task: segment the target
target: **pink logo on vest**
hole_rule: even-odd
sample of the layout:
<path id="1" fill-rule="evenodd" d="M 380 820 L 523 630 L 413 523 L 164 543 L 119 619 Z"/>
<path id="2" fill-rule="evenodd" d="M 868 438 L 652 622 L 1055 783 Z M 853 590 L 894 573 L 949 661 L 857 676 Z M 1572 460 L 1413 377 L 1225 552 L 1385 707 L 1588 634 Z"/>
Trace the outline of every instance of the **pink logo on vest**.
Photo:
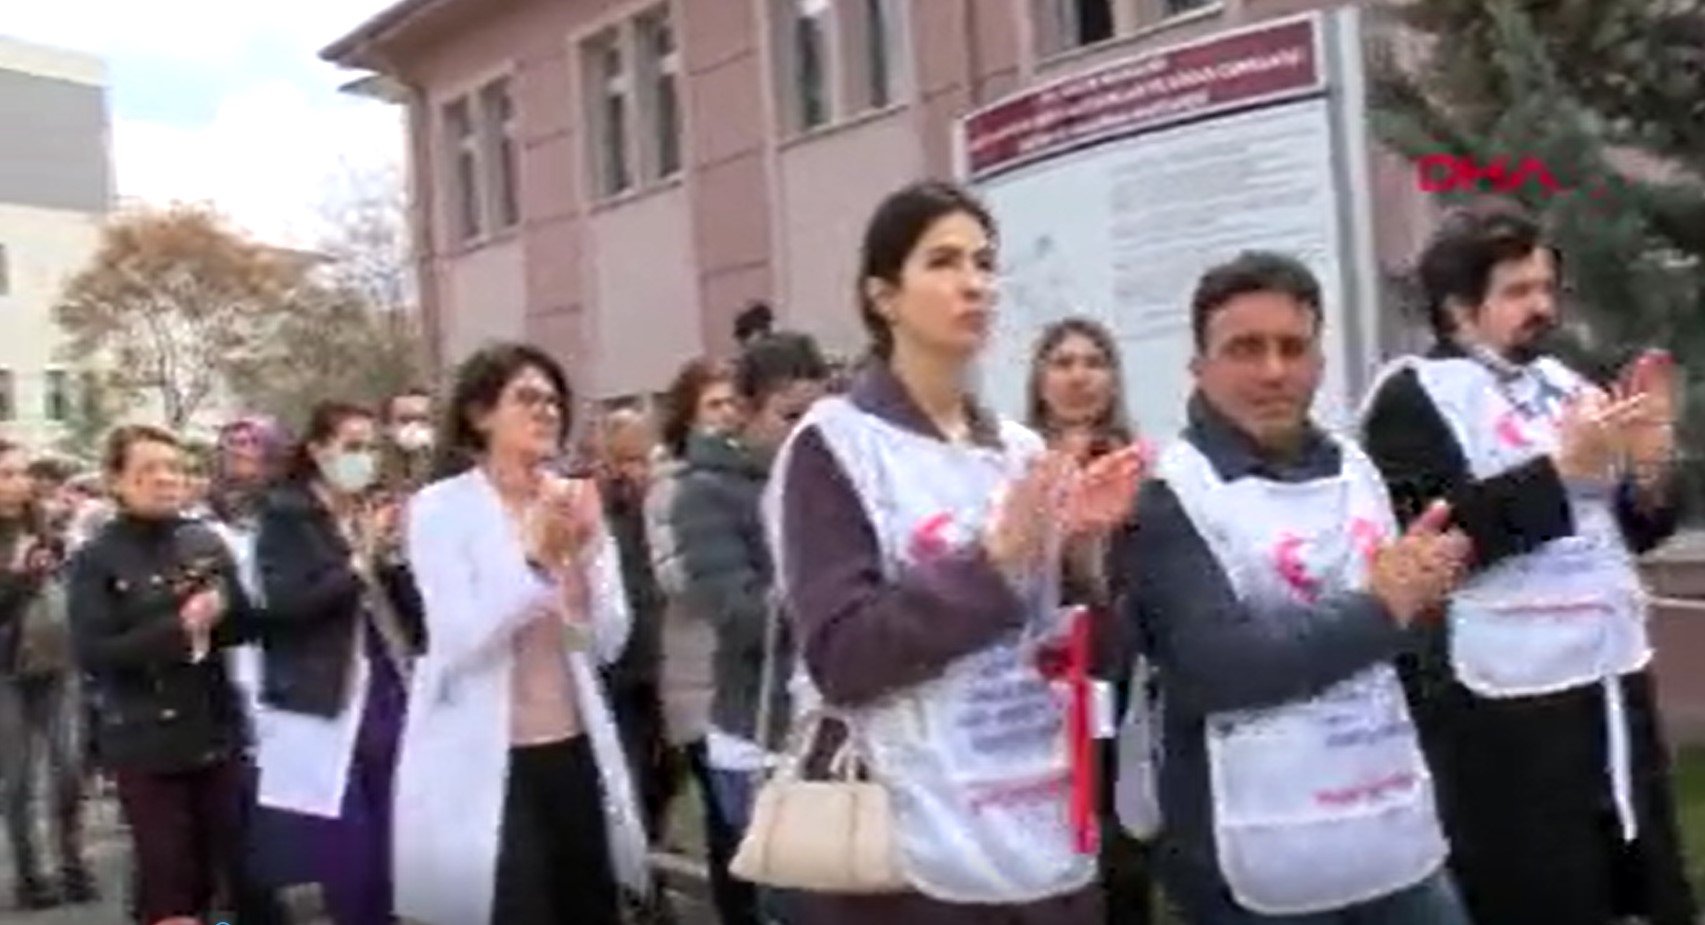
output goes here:
<path id="1" fill-rule="evenodd" d="M 1321 590 L 1320 581 L 1311 574 L 1302 554 L 1307 541 L 1300 536 L 1288 532 L 1281 535 L 1273 551 L 1273 566 L 1280 577 L 1304 602 L 1313 603 L 1317 601 Z"/>
<path id="2" fill-rule="evenodd" d="M 1509 449 L 1525 449 L 1533 445 L 1522 424 L 1519 413 L 1513 407 L 1500 414 L 1494 423 L 1494 431 L 1500 443 Z"/>
<path id="3" fill-rule="evenodd" d="M 1369 518 L 1357 516 L 1352 519 L 1350 525 L 1350 536 L 1359 554 L 1363 557 L 1365 564 L 1371 567 L 1375 557 L 1383 544 L 1385 538 L 1379 525 Z"/>
<path id="4" fill-rule="evenodd" d="M 909 552 L 913 561 L 923 562 L 939 557 L 947 553 L 950 547 L 946 534 L 953 521 L 952 513 L 948 512 L 941 512 L 925 518 L 913 528 L 909 544 Z"/>

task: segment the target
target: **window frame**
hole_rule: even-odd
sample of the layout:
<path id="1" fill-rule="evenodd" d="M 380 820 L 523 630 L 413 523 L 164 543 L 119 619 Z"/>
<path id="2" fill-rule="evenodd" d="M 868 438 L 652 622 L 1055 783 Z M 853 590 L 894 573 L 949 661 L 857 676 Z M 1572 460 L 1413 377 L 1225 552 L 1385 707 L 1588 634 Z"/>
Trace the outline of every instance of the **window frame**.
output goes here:
<path id="1" fill-rule="evenodd" d="M 899 108 L 909 102 L 911 87 L 909 61 L 910 5 L 896 0 L 768 0 L 771 67 L 779 131 L 784 138 L 801 137 L 830 130 L 873 113 Z M 821 89 L 814 95 L 806 91 L 803 27 L 811 22 L 815 31 L 816 67 L 822 72 L 811 82 Z"/>
<path id="2" fill-rule="evenodd" d="M 670 4 L 655 5 L 636 14 L 631 18 L 633 72 L 637 85 L 633 94 L 635 117 L 632 121 L 636 128 L 643 126 L 636 139 L 646 181 L 653 184 L 669 180 L 681 174 L 685 168 L 682 46 L 680 33 Z M 663 49 L 658 41 L 659 36 L 668 36 L 667 50 Z"/>
<path id="3" fill-rule="evenodd" d="M 72 393 L 72 385 L 70 371 L 62 367 L 49 367 L 44 370 L 42 396 L 42 414 L 46 420 L 56 423 L 68 423 L 73 418 L 75 402 Z M 56 400 L 58 405 L 55 409 Z"/>
<path id="4" fill-rule="evenodd" d="M 0 422 L 14 422 L 19 420 L 17 396 L 17 377 L 14 370 L 9 367 L 0 367 Z"/>
<path id="5" fill-rule="evenodd" d="M 1032 51 L 1037 61 L 1046 62 L 1103 47 L 1138 36 L 1166 29 L 1175 23 L 1225 11 L 1226 0 L 1106 0 L 1112 31 L 1105 37 L 1081 42 L 1077 40 L 1079 0 L 1028 0 L 1032 29 Z M 1189 3 L 1188 8 L 1174 8 L 1177 3 Z"/>
<path id="6" fill-rule="evenodd" d="M 444 175 L 449 193 L 446 203 L 453 240 L 457 246 L 472 246 L 486 239 L 489 233 L 485 220 L 485 174 L 481 161 L 479 139 L 479 121 L 474 94 L 464 91 L 441 101 L 438 106 L 444 155 Z"/>
<path id="7" fill-rule="evenodd" d="M 469 99 L 477 99 L 477 114 L 480 156 L 485 163 L 485 220 L 493 235 L 518 227 L 524 219 L 524 201 L 521 194 L 519 120 L 512 77 L 502 73 L 482 83 L 476 94 L 470 94 Z M 496 114 L 499 99 L 505 111 L 500 116 Z"/>

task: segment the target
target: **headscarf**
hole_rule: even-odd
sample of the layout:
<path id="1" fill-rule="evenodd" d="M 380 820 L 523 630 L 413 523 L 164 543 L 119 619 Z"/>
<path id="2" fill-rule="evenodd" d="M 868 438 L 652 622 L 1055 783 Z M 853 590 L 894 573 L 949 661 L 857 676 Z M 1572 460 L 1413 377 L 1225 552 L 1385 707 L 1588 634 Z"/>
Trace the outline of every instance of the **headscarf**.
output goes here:
<path id="1" fill-rule="evenodd" d="M 213 456 L 209 503 L 215 517 L 224 523 L 236 525 L 250 523 L 258 512 L 260 501 L 266 490 L 282 471 L 289 446 L 288 436 L 275 419 L 260 415 L 250 415 L 234 419 L 220 428 Z M 230 471 L 231 446 L 237 435 L 245 433 L 252 435 L 258 443 L 261 464 L 259 476 L 241 480 Z"/>

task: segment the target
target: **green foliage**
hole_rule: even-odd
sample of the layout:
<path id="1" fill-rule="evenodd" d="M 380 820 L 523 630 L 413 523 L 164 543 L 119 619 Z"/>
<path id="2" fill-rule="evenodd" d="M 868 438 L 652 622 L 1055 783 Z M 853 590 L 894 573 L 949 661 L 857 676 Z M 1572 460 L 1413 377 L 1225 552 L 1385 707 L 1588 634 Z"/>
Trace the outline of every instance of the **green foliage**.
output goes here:
<path id="1" fill-rule="evenodd" d="M 1705 199 L 1698 183 L 1631 177 L 1623 165 L 1632 159 L 1654 162 L 1667 151 L 1633 148 L 1634 127 L 1653 120 L 1642 111 L 1603 112 L 1593 104 L 1632 103 L 1645 97 L 1622 78 L 1610 79 L 1585 63 L 1595 54 L 1626 60 L 1652 41 L 1639 24 L 1656 16 L 1648 0 L 1492 0 L 1422 0 L 1401 7 L 1401 20 L 1432 35 L 1426 63 L 1409 73 L 1398 68 L 1390 54 L 1376 55 L 1371 119 L 1378 140 L 1410 158 L 1441 151 L 1486 163 L 1500 156 L 1537 158 L 1559 180 L 1560 193 L 1530 182 L 1508 193 L 1545 219 L 1563 253 L 1572 312 L 1590 327 L 1592 343 L 1609 352 L 1629 343 L 1659 343 L 1705 368 L 1705 282 L 1700 259 L 1705 253 L 1705 228 L 1697 245 L 1673 233 Z M 1447 205 L 1485 191 L 1440 194 Z"/>

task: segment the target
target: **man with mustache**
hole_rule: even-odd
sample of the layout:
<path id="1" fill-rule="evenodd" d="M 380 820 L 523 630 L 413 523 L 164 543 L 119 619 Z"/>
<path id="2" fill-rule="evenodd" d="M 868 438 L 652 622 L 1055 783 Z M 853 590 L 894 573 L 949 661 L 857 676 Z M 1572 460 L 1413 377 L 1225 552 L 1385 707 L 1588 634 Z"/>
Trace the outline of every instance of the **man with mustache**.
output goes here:
<path id="1" fill-rule="evenodd" d="M 1386 477 L 1399 519 L 1413 518 L 1436 497 L 1448 500 L 1455 524 L 1474 542 L 1473 573 L 1449 600 L 1448 613 L 1420 654 L 1400 665 L 1435 776 L 1457 879 L 1474 920 L 1493 925 L 1607 925 L 1633 915 L 1652 925 L 1694 923 L 1695 904 L 1683 873 L 1665 747 L 1660 738 L 1643 594 L 1634 558 L 1674 533 L 1677 515 L 1672 475 L 1675 375 L 1663 357 L 1647 352 L 1607 391 L 1545 352 L 1558 321 L 1559 258 L 1533 220 L 1512 207 L 1489 201 L 1448 217 L 1420 259 L 1420 275 L 1437 344 L 1427 355 L 1396 361 L 1372 393 L 1363 421 L 1366 448 Z"/>
<path id="2" fill-rule="evenodd" d="M 1310 413 L 1324 369 L 1321 286 L 1306 266 L 1287 256 L 1252 251 L 1207 271 L 1191 301 L 1194 391 L 1184 432 L 1162 453 L 1114 564 L 1125 578 L 1124 615 L 1157 672 L 1159 697 L 1153 709 L 1139 711 L 1125 734 L 1141 739 L 1144 729 L 1157 730 L 1163 747 L 1149 782 L 1140 760 L 1121 767 L 1120 790 L 1156 793 L 1163 822 L 1154 851 L 1160 879 L 1186 921 L 1202 925 L 1467 925 L 1445 864 L 1447 850 L 1421 745 L 1392 661 L 1409 648 L 1457 580 L 1468 541 L 1445 526 L 1449 508 L 1438 504 L 1399 534 L 1379 472 L 1359 448 L 1312 422 Z"/>

